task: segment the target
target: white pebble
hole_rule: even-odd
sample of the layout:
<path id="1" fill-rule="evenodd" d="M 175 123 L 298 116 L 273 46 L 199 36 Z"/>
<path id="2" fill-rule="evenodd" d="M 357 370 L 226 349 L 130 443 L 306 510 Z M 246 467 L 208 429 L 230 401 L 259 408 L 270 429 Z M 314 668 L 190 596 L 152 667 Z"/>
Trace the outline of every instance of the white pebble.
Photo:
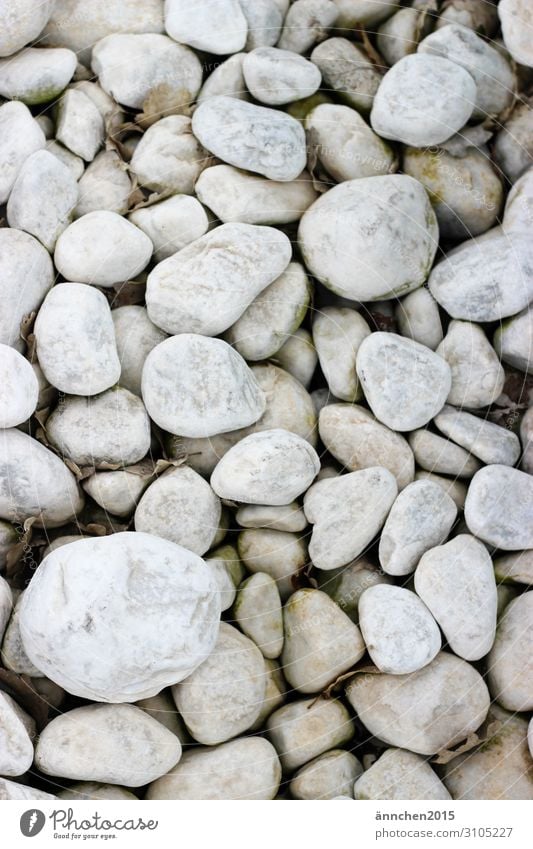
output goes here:
<path id="1" fill-rule="evenodd" d="M 29 362 L 13 348 L 0 343 L 0 428 L 11 428 L 23 423 L 33 414 L 37 406 L 39 389 L 37 379 Z"/>

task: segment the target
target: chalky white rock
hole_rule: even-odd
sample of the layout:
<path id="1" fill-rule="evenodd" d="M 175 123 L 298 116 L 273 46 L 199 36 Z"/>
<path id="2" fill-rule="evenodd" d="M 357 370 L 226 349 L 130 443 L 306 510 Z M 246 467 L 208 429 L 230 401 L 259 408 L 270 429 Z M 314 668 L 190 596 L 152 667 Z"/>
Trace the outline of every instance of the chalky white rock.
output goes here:
<path id="1" fill-rule="evenodd" d="M 104 141 L 105 131 L 104 120 L 98 108 L 93 102 L 83 91 L 69 88 L 59 100 L 56 127 L 56 139 L 64 145 L 71 152 L 89 162 L 93 160 Z"/>
<path id="2" fill-rule="evenodd" d="M 184 194 L 177 194 L 149 207 L 141 208 L 130 213 L 129 220 L 143 231 L 151 240 L 154 246 L 154 258 L 158 263 L 167 258 L 202 236 L 208 231 L 209 223 L 205 210 L 197 199 Z"/>
<path id="3" fill-rule="evenodd" d="M 371 333 L 370 328 L 361 314 L 354 310 L 347 308 L 326 307 L 316 313 L 313 323 L 313 340 L 321 367 L 332 395 L 344 401 L 353 402 L 359 400 L 362 393 L 360 387 L 355 366 L 357 352 L 363 340 Z"/>
<path id="4" fill-rule="evenodd" d="M 324 40 L 329 30 L 334 24 L 338 15 L 338 10 L 332 0 L 296 0 L 290 6 L 284 19 L 282 31 L 278 43 L 279 48 L 303 55 L 317 42 Z"/>
<path id="5" fill-rule="evenodd" d="M 496 329 L 493 341 L 495 351 L 504 362 L 524 372 L 533 373 L 533 309 L 528 308 L 509 319 Z"/>
<path id="6" fill-rule="evenodd" d="M 315 48 L 310 57 L 312 62 L 319 68 L 326 88 L 338 93 L 340 97 L 352 107 L 364 113 L 368 113 L 371 109 L 373 100 L 382 79 L 378 70 L 361 47 L 345 38 L 334 37 L 324 41 Z"/>
<path id="7" fill-rule="evenodd" d="M 168 0 L 165 4 L 165 28 L 169 35 L 176 41 L 210 53 L 227 55 L 242 50 L 246 43 L 248 25 L 238 0 L 198 0 L 192 5 L 184 0 Z"/>
<path id="8" fill-rule="evenodd" d="M 37 379 L 29 362 L 12 347 L 0 343 L 0 428 L 12 428 L 26 421 L 34 412 L 37 406 L 39 389 Z"/>
<path id="9" fill-rule="evenodd" d="M 19 100 L 29 105 L 37 105 L 55 100 L 66 87 L 73 76 L 76 66 L 76 56 L 72 51 L 63 48 L 51 49 L 45 49 L 37 47 L 29 47 L 19 53 L 0 60 L 0 95 L 11 100 Z"/>
<path id="10" fill-rule="evenodd" d="M 404 749 L 391 748 L 385 750 L 378 760 L 356 779 L 353 791 L 355 800 L 423 800 L 450 800 L 451 796 L 429 764 L 420 756 Z"/>
<path id="11" fill-rule="evenodd" d="M 449 363 L 452 378 L 451 389 L 447 399 L 448 404 L 475 409 L 488 406 L 494 402 L 502 392 L 505 380 L 505 373 L 500 363 L 498 355 L 487 339 L 482 329 L 474 323 L 454 320 L 450 322 L 446 336 L 436 349 L 436 353 Z"/>
<path id="12" fill-rule="evenodd" d="M 354 734 L 354 726 L 346 707 L 338 700 L 330 700 L 311 698 L 298 700 L 283 706 L 272 713 L 267 722 L 267 729 L 269 737 L 277 751 L 282 765 L 287 770 L 294 770 L 321 754 L 348 742 Z"/>
<path id="13" fill-rule="evenodd" d="M 3 0 L 0 4 L 0 14 L 3 24 L 0 39 L 0 56 L 4 57 L 12 55 L 39 36 L 53 12 L 55 0 L 45 0 L 37 5 L 31 0 Z"/>
<path id="14" fill-rule="evenodd" d="M 512 466 L 518 461 L 521 451 L 520 442 L 516 434 L 511 431 L 485 419 L 462 410 L 446 405 L 434 419 L 435 424 L 439 430 L 449 438 L 466 449 L 487 464 L 500 464 Z"/>
<path id="15" fill-rule="evenodd" d="M 290 784 L 291 793 L 294 798 L 303 800 L 326 799 L 331 799 L 343 794 L 352 799 L 354 782 L 363 773 L 363 767 L 357 758 L 350 752 L 339 749 L 334 749 L 321 755 L 302 767 L 293 777 Z"/>
<path id="16" fill-rule="evenodd" d="M 314 94 L 321 84 L 321 72 L 315 64 L 293 52 L 273 47 L 258 47 L 247 54 L 243 63 L 243 71 L 245 82 L 250 92 L 256 100 L 267 105 L 278 106 L 308 97 Z"/>
<path id="17" fill-rule="evenodd" d="M 132 183 L 121 159 L 114 150 L 100 152 L 86 169 L 79 182 L 79 199 L 76 204 L 74 215 L 78 218 L 91 212 L 105 210 L 122 215 L 127 212 L 129 199 L 132 189 Z"/>
<path id="18" fill-rule="evenodd" d="M 506 709 L 512 711 L 528 711 L 532 709 L 532 685 L 533 676 L 531 620 L 533 608 L 533 593 L 528 591 L 514 599 L 506 608 L 500 621 L 493 647 L 487 659 L 488 681 L 492 696 Z"/>
<path id="19" fill-rule="evenodd" d="M 142 186 L 162 194 L 171 193 L 193 194 L 195 182 L 208 162 L 208 156 L 192 133 L 190 118 L 182 115 L 171 115 L 161 119 L 148 128 L 138 143 L 131 159 L 130 167 Z"/>
<path id="20" fill-rule="evenodd" d="M 0 228 L 0 273 L 2 280 L 2 309 L 0 313 L 0 342 L 21 350 L 23 345 L 20 335 L 21 323 L 27 316 L 39 308 L 46 294 L 53 284 L 54 278 L 53 265 L 47 250 L 34 238 L 28 234 L 11 228 Z"/>
<path id="21" fill-rule="evenodd" d="M 271 659 L 279 657 L 283 648 L 284 634 L 282 610 L 278 588 L 273 578 L 268 574 L 259 572 L 246 579 L 239 587 L 233 610 L 233 614 L 236 622 L 244 633 L 258 646 L 264 656 Z"/>
<path id="22" fill-rule="evenodd" d="M 167 338 L 167 334 L 151 322 L 145 307 L 136 305 L 126 305 L 112 310 L 111 314 L 113 323 L 117 350 L 121 368 L 119 381 L 121 386 L 137 395 L 141 396 L 142 373 L 147 356 L 153 349 Z"/>
<path id="23" fill-rule="evenodd" d="M 412 431 L 408 439 L 418 465 L 427 471 L 462 477 L 470 478 L 481 468 L 478 460 L 463 448 L 444 438 L 426 429 Z"/>
<path id="24" fill-rule="evenodd" d="M 30 155 L 45 147 L 46 141 L 44 133 L 38 123 L 33 117 L 28 107 L 21 103 L 15 101 L 3 103 L 0 108 L 0 204 L 7 201 L 18 174 L 23 164 Z"/>
<path id="25" fill-rule="evenodd" d="M 469 488 L 465 506 L 465 519 L 470 532 L 484 542 L 506 551 L 514 551 L 533 547 L 533 527 L 531 521 L 531 512 L 533 508 L 533 478 L 526 473 L 505 465 L 493 464 L 480 469 L 473 478 Z"/>

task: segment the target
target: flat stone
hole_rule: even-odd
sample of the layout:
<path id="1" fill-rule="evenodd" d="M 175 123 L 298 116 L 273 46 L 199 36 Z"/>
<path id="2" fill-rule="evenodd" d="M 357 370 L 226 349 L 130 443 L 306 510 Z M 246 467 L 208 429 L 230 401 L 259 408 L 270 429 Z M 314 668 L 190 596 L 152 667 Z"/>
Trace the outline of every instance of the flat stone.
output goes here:
<path id="1" fill-rule="evenodd" d="M 138 797 L 134 794 L 124 788 L 117 785 L 94 782 L 86 781 L 88 782 L 77 782 L 69 787 L 69 788 L 58 793 L 58 798 L 79 801 L 106 800 L 119 800 L 123 801 L 128 800 L 138 801 Z"/>
<path id="2" fill-rule="evenodd" d="M 346 692 L 348 700 L 369 732 L 392 747 L 407 748 L 416 754 L 431 755 L 455 745 L 477 730 L 486 718 L 490 702 L 489 692 L 481 676 L 468 662 L 442 651 L 429 665 L 418 671 L 405 676 L 366 673 L 360 674 L 347 685 Z"/>
<path id="3" fill-rule="evenodd" d="M 533 609 L 533 594 L 526 592 L 510 602 L 504 611 L 499 623 L 493 647 L 487 659 L 488 681 L 491 694 L 505 709 L 512 711 L 530 711 L 533 706 L 532 688 L 533 678 L 533 654 L 532 650 L 533 630 L 531 626 Z"/>
<path id="4" fill-rule="evenodd" d="M 34 412 L 37 406 L 39 390 L 38 382 L 31 364 L 19 353 L 14 348 L 0 343 L 0 428 L 12 428 L 25 422 Z"/>
<path id="5" fill-rule="evenodd" d="M 428 423 L 443 407 L 451 387 L 451 370 L 445 361 L 423 345 L 395 334 L 386 332 L 377 332 L 364 339 L 357 354 L 356 368 L 367 401 L 377 419 L 392 429 L 398 431 L 411 431 Z"/>
<path id="6" fill-rule="evenodd" d="M 491 422 L 450 406 L 445 406 L 435 418 L 435 424 L 439 430 L 456 443 L 462 446 L 487 464 L 500 464 L 512 466 L 518 461 L 521 451 L 520 442 L 515 433 Z"/>
<path id="7" fill-rule="evenodd" d="M 457 508 L 452 498 L 437 484 L 429 480 L 419 480 L 410 484 L 399 494 L 392 507 L 382 531 L 379 546 L 379 557 L 382 568 L 388 574 L 398 576 L 406 575 L 413 572 L 423 554 L 446 540 L 457 516 Z"/>
<path id="8" fill-rule="evenodd" d="M 197 555 L 158 537 L 138 532 L 82 540 L 60 547 L 43 561 L 26 591 L 20 613 L 20 627 L 25 650 L 30 658 L 42 672 L 69 692 L 88 699 L 109 702 L 132 702 L 158 693 L 166 686 L 190 675 L 209 655 L 216 641 L 220 611 L 215 577 Z M 47 615 L 50 609 L 58 611 L 52 619 Z M 72 777 L 87 778 L 96 776 L 77 775 Z"/>
<path id="9" fill-rule="evenodd" d="M 415 590 L 433 614 L 453 652 L 466 660 L 475 661 L 485 656 L 493 645 L 496 629 L 497 601 L 496 585 L 491 559 L 484 545 L 468 534 L 460 534 L 451 541 L 427 551 L 419 561 L 414 578 Z"/>
<path id="10" fill-rule="evenodd" d="M 402 749 L 391 748 L 386 750 L 363 774 L 356 778 L 353 791 L 355 800 L 450 800 L 451 796 L 444 785 L 424 758 L 412 752 Z"/>
<path id="11" fill-rule="evenodd" d="M 44 774 L 80 780 L 91 780 L 138 787 L 158 778 L 177 764 L 181 755 L 181 746 L 177 737 L 137 707 L 124 704 L 109 705 L 93 704 L 71 710 L 53 719 L 40 734 L 36 750 L 36 765 Z"/>
<path id="12" fill-rule="evenodd" d="M 478 325 L 468 322 L 454 320 L 449 323 L 447 334 L 437 348 L 436 353 L 450 365 L 452 380 L 451 389 L 447 399 L 448 403 L 459 407 L 474 408 L 482 408 L 494 403 L 503 391 L 505 379 L 505 373 L 497 353 L 488 341 L 483 331 Z"/>
<path id="13" fill-rule="evenodd" d="M 310 559 L 318 569 L 333 569 L 348 563 L 361 553 L 381 529 L 397 494 L 397 486 L 394 477 L 386 468 L 373 467 L 345 475 L 318 481 L 307 492 L 304 499 L 304 511 L 309 522 L 314 525 L 309 548 Z"/>
<path id="14" fill-rule="evenodd" d="M 239 525 L 244 528 L 267 528 L 275 530 L 297 533 L 306 529 L 307 521 L 302 509 L 296 501 L 280 506 L 258 505 L 244 505 L 237 510 L 236 519 Z"/>
<path id="15" fill-rule="evenodd" d="M 533 548 L 533 526 L 531 520 L 533 508 L 533 476 L 508 466 L 494 464 L 484 467 L 474 477 L 470 485 L 465 505 L 465 519 L 470 532 L 485 542 L 505 551 L 515 551 L 527 548 Z"/>
<path id="16" fill-rule="evenodd" d="M 259 419 L 265 410 L 266 402 L 264 395 L 243 359 L 224 341 L 194 334 L 184 334 L 170 338 L 159 344 L 148 354 L 143 371 L 142 386 L 143 399 L 150 416 L 159 426 L 172 433 L 190 437 L 207 437 L 250 425 Z"/>
<path id="17" fill-rule="evenodd" d="M 261 174 L 273 180 L 282 181 L 291 181 L 296 179 L 306 166 L 305 131 L 299 122 L 286 113 L 225 96 L 216 96 L 202 102 L 195 110 L 192 121 L 193 132 L 203 146 L 226 164 Z"/>
<path id="18" fill-rule="evenodd" d="M 391 174 L 346 181 L 332 188 L 312 204 L 302 217 L 299 228 L 298 239 L 305 263 L 309 269 L 325 286 L 341 296 L 358 301 L 371 301 L 396 297 L 407 293 L 421 286 L 428 276 L 436 251 L 438 239 L 438 226 L 426 192 L 419 182 L 408 176 Z"/>
<path id="19" fill-rule="evenodd" d="M 345 706 L 338 700 L 324 700 L 315 698 L 301 699 L 283 706 L 272 713 L 267 722 L 267 729 L 269 737 L 277 751 L 284 770 L 291 771 L 301 766 L 317 756 L 348 742 L 354 734 L 354 724 Z"/>

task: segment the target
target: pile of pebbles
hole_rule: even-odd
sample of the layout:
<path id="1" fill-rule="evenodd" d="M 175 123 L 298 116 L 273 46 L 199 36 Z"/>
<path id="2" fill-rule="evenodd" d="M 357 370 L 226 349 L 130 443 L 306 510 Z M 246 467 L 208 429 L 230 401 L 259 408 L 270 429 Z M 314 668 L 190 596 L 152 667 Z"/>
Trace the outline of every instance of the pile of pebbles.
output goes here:
<path id="1" fill-rule="evenodd" d="M 0 0 L 0 605 L 0 799 L 533 799 L 533 351 L 533 154 L 531 4 L 524 0 L 412 0 L 260 0 Z"/>

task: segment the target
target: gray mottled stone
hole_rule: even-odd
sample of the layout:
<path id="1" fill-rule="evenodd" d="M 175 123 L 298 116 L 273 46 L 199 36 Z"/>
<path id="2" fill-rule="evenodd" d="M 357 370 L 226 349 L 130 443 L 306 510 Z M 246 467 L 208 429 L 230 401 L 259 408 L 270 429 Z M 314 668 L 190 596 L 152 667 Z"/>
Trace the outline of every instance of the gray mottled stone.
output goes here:
<path id="1" fill-rule="evenodd" d="M 147 129 L 134 150 L 131 160 L 130 167 L 142 186 L 163 194 L 171 191 L 175 193 L 193 194 L 195 182 L 208 162 L 208 156 L 192 133 L 191 119 L 183 115 L 171 115 L 161 119 Z"/>
<path id="2" fill-rule="evenodd" d="M 491 422 L 450 406 L 445 406 L 435 418 L 435 424 L 439 430 L 456 443 L 462 446 L 487 464 L 502 464 L 512 466 L 516 463 L 520 455 L 520 442 L 515 433 Z"/>
<path id="3" fill-rule="evenodd" d="M 157 262 L 162 261 L 202 236 L 207 232 L 209 224 L 206 212 L 199 201 L 194 198 L 184 194 L 177 194 L 149 207 L 141 208 L 130 213 L 129 220 L 146 233 L 154 245 L 154 257 Z"/>
<path id="4" fill-rule="evenodd" d="M 338 15 L 338 10 L 332 0 L 297 0 L 290 5 L 284 19 L 282 32 L 278 42 L 280 48 L 302 54 L 306 53 L 315 43 L 324 40 L 329 30 L 334 24 Z"/>
<path id="5" fill-rule="evenodd" d="M 437 776 L 429 764 L 420 756 L 412 752 L 402 749 L 391 748 L 386 750 L 372 766 L 356 779 L 354 787 L 354 799 L 359 800 L 447 800 L 451 798 L 446 788 Z"/>
<path id="6" fill-rule="evenodd" d="M 284 506 L 254 505 L 245 505 L 240 507 L 236 514 L 236 519 L 239 525 L 244 528 L 268 528 L 274 530 L 293 532 L 299 532 L 305 530 L 307 523 L 303 510 L 296 501 Z"/>
<path id="7" fill-rule="evenodd" d="M 308 97 L 314 94 L 320 85 L 321 81 L 321 74 L 316 64 L 293 52 L 273 47 L 258 47 L 247 54 L 243 63 L 243 73 L 246 84 L 253 97 L 260 102 L 269 105 L 276 106 L 285 104 Z"/>
<path id="8" fill-rule="evenodd" d="M 278 42 L 284 17 L 284 12 L 281 5 L 274 0 L 239 0 L 240 7 L 247 21 L 248 28 L 245 49 L 250 50 L 265 46 L 273 46 Z"/>
<path id="9" fill-rule="evenodd" d="M 239 588 L 233 610 L 233 616 L 243 632 L 257 645 L 265 657 L 271 659 L 277 658 L 281 653 L 283 646 L 284 635 L 282 609 L 279 593 L 276 583 L 272 577 L 266 573 L 256 573 L 244 581 Z"/>
<path id="10" fill-rule="evenodd" d="M 340 701 L 311 698 L 295 701 L 276 710 L 268 719 L 267 730 L 270 738 L 278 753 L 282 766 L 288 770 L 296 769 L 321 754 L 342 745 L 352 738 L 354 731 L 354 726 L 346 708 Z"/>
<path id="11" fill-rule="evenodd" d="M 494 571 L 497 584 L 510 582 L 520 584 L 533 585 L 533 550 L 525 550 L 521 552 L 514 552 L 497 557 L 494 563 Z"/>
<path id="12" fill-rule="evenodd" d="M 352 107 L 365 113 L 370 111 L 374 97 L 380 85 L 381 76 L 376 66 L 372 63 L 363 49 L 347 39 L 335 37 L 325 40 L 315 48 L 311 54 L 311 60 L 320 70 L 326 88 L 338 93 L 341 98 Z"/>
<path id="13" fill-rule="evenodd" d="M 474 323 L 454 320 L 449 324 L 447 333 L 435 352 L 447 361 L 451 369 L 452 379 L 451 389 L 447 399 L 448 403 L 459 407 L 476 408 L 488 406 L 494 402 L 502 392 L 505 380 L 505 373 L 496 352 L 487 339 L 482 329 Z"/>
<path id="14" fill-rule="evenodd" d="M 314 759 L 299 770 L 293 777 L 290 784 L 291 795 L 296 799 L 305 800 L 319 800 L 332 799 L 339 795 L 345 795 L 349 798 L 353 798 L 353 783 L 363 773 L 363 767 L 357 758 L 350 752 L 339 749 L 333 749 Z"/>
<path id="15" fill-rule="evenodd" d="M 434 351 L 442 340 L 443 334 L 438 305 L 426 288 L 419 288 L 409 294 L 400 301 L 395 310 L 395 315 L 401 335 L 420 343 Z"/>
<path id="16" fill-rule="evenodd" d="M 523 472 L 505 465 L 494 464 L 482 468 L 473 478 L 469 488 L 465 506 L 465 519 L 470 531 L 483 541 L 503 550 L 514 551 L 533 547 L 533 477 Z"/>
<path id="17" fill-rule="evenodd" d="M 478 471 L 481 466 L 480 462 L 465 449 L 453 443 L 450 439 L 446 439 L 425 429 L 412 431 L 409 435 L 409 443 L 414 454 L 417 464 L 427 471 L 460 477 L 470 478 Z"/>
<path id="18" fill-rule="evenodd" d="M 206 100 L 211 97 L 223 95 L 228 96 L 247 101 L 249 101 L 250 97 L 245 85 L 243 73 L 243 63 L 246 53 L 242 52 L 233 54 L 224 61 L 219 64 L 215 62 L 215 67 L 204 82 L 197 98 L 198 104 Z"/>
<path id="19" fill-rule="evenodd" d="M 326 571 L 317 571 L 314 577 L 320 590 L 328 594 L 333 600 L 349 617 L 355 624 L 359 622 L 358 604 L 363 592 L 370 587 L 380 584 L 391 584 L 393 580 L 364 556 L 360 556 L 350 563 L 337 569 Z"/>
<path id="20" fill-rule="evenodd" d="M 357 352 L 364 338 L 371 334 L 370 328 L 365 320 L 357 311 L 348 308 L 326 307 L 315 313 L 313 324 L 313 340 L 320 364 L 331 394 L 341 400 L 352 402 L 359 400 L 362 394 L 357 375 L 355 365 Z"/>
<path id="21" fill-rule="evenodd" d="M 126 518 L 131 516 L 142 494 L 152 479 L 153 472 L 150 468 L 144 474 L 134 467 L 131 472 L 127 469 L 123 470 L 97 472 L 82 481 L 82 486 L 95 502 L 112 515 Z"/>

